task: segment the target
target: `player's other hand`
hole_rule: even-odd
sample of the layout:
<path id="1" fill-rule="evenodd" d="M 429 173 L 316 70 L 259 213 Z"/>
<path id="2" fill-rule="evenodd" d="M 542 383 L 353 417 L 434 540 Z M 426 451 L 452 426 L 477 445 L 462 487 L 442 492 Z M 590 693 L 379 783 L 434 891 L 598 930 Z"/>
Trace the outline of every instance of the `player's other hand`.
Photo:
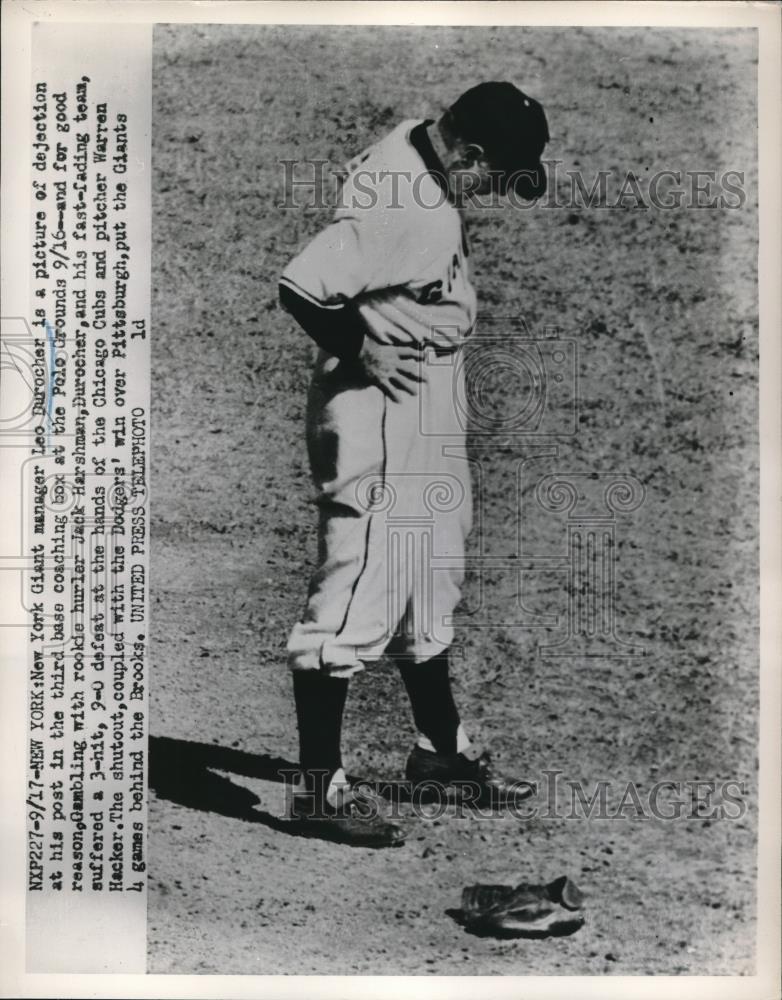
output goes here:
<path id="1" fill-rule="evenodd" d="M 407 395 L 415 396 L 421 383 L 426 380 L 423 371 L 424 352 L 418 345 L 393 345 L 379 344 L 366 335 L 362 347 L 355 364 L 369 382 L 377 386 L 393 401 L 400 402 Z"/>

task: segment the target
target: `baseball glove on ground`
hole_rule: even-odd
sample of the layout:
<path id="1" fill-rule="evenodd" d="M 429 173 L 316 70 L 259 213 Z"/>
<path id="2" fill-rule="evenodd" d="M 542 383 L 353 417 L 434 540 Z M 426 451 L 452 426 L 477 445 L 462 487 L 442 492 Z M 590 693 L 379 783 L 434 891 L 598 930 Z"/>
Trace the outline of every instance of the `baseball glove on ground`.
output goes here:
<path id="1" fill-rule="evenodd" d="M 571 934 L 585 923 L 582 910 L 583 894 L 569 878 L 563 876 L 545 885 L 520 884 L 515 887 L 501 885 L 477 885 L 466 887 L 462 895 L 462 909 L 452 914 L 472 933 L 483 936 L 536 938 Z"/>

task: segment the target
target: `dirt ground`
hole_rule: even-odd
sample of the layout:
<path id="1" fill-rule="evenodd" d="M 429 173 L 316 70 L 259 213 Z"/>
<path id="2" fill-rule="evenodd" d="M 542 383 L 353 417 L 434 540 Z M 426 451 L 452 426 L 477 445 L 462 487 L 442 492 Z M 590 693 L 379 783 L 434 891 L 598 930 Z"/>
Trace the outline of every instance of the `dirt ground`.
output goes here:
<path id="1" fill-rule="evenodd" d="M 615 30 L 350 29 L 162 27 L 156 31 L 154 72 L 153 609 L 149 971 L 161 973 L 560 974 L 752 974 L 754 966 L 758 661 L 757 640 L 757 382 L 755 108 L 754 34 Z M 519 512 L 529 552 L 546 555 L 566 552 L 566 522 L 534 503 L 534 484 L 549 473 L 629 473 L 646 488 L 643 504 L 616 519 L 617 631 L 645 656 L 552 659 L 539 653 L 550 631 L 519 627 L 518 575 L 498 570 L 468 578 L 464 605 L 481 607 L 482 629 L 462 629 L 455 687 L 467 727 L 516 773 L 540 781 L 547 768 L 590 789 L 601 779 L 646 790 L 657 780 L 744 782 L 746 813 L 738 819 L 569 818 L 565 791 L 560 818 L 421 818 L 402 807 L 410 835 L 404 848 L 389 852 L 351 849 L 291 835 L 284 823 L 284 789 L 274 772 L 296 760 L 296 732 L 284 646 L 302 606 L 315 553 L 315 519 L 304 445 L 303 413 L 312 348 L 276 303 L 276 279 L 299 245 L 327 220 L 328 210 L 283 210 L 281 158 L 320 157 L 336 167 L 399 120 L 436 113 L 464 89 L 485 78 L 518 79 L 547 109 L 563 194 L 566 170 L 634 172 L 641 184 L 658 170 L 744 170 L 747 203 L 741 210 L 555 208 L 469 214 L 473 268 L 483 317 L 501 331 L 505 317 L 523 317 L 533 336 L 554 325 L 578 343 L 578 432 L 530 462 L 521 498 L 510 488 L 524 447 L 512 438 L 474 438 L 470 450 L 483 475 L 480 528 L 471 536 L 471 553 L 512 553 Z M 467 883 L 547 880 L 567 872 L 588 894 L 586 926 L 571 938 L 501 942 L 468 935 L 448 914 Z M 352 685 L 344 733 L 348 769 L 367 778 L 399 778 L 414 730 L 394 666 L 366 670 Z M 559 571 L 525 577 L 523 605 L 537 614 L 567 615 L 569 579 Z"/>

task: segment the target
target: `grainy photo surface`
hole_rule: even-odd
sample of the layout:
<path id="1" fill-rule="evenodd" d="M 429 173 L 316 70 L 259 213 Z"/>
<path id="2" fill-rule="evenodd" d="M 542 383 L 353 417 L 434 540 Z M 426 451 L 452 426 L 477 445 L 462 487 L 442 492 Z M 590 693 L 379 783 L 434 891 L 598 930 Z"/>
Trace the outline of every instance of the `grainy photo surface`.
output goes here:
<path id="1" fill-rule="evenodd" d="M 757 38 L 755 30 L 157 25 L 153 38 L 152 613 L 148 971 L 154 973 L 493 975 L 753 975 L 755 964 L 758 660 L 758 553 Z"/>

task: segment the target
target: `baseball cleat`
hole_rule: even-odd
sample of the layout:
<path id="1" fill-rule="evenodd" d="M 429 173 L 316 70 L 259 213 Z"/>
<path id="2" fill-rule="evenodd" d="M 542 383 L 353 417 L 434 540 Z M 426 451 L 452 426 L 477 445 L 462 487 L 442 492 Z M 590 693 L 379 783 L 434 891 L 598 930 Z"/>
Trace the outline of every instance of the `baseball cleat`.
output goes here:
<path id="1" fill-rule="evenodd" d="M 499 807 L 517 804 L 535 794 L 536 788 L 532 783 L 499 775 L 492 767 L 490 753 L 472 748 L 453 754 L 439 754 L 416 746 L 407 758 L 406 777 L 414 786 L 441 786 L 446 790 L 448 798 L 481 806 Z"/>
<path id="2" fill-rule="evenodd" d="M 582 910 L 583 894 L 569 878 L 563 876 L 545 885 L 534 885 L 522 883 L 515 887 L 491 885 L 476 885 L 465 888 L 462 895 L 462 906 L 457 918 L 470 932 L 484 936 L 537 938 L 570 934 L 583 926 L 585 918 Z"/>
<path id="3" fill-rule="evenodd" d="M 351 787 L 340 793 L 338 804 L 333 806 L 327 802 L 317 802 L 312 794 L 298 794 L 293 796 L 290 817 L 300 828 L 301 832 L 309 836 L 357 847 L 379 848 L 403 846 L 405 839 L 404 830 L 397 824 L 389 821 L 379 813 L 378 799 Z"/>

